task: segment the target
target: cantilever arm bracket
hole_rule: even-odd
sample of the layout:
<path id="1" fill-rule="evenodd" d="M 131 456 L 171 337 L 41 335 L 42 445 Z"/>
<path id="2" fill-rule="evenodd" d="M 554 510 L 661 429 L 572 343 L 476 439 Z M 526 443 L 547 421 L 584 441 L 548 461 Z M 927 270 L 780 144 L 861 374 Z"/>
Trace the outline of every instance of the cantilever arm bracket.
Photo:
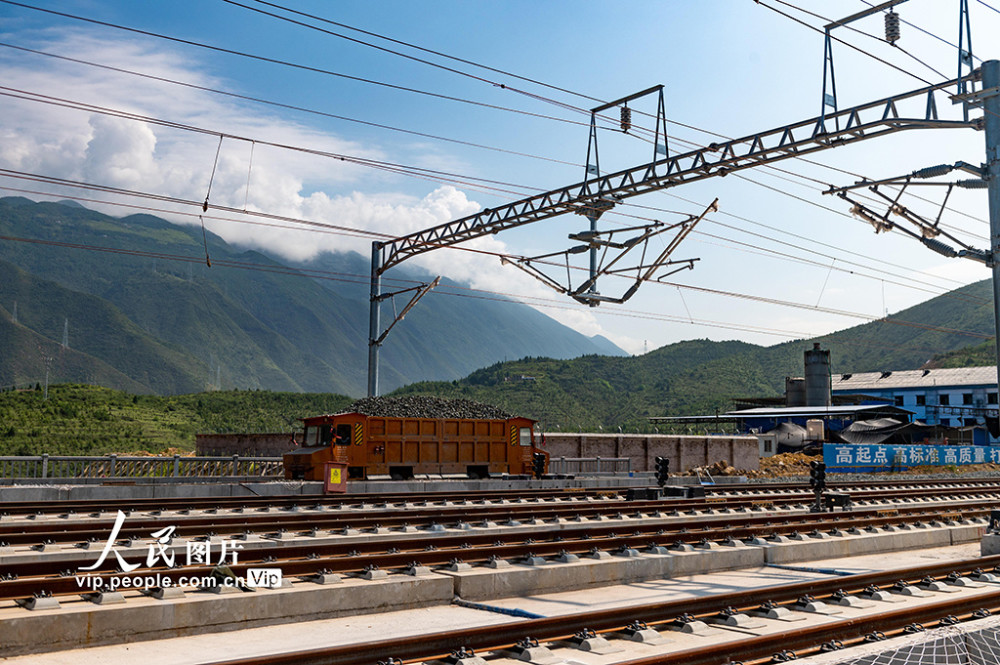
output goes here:
<path id="1" fill-rule="evenodd" d="M 677 223 L 668 225 L 658 221 L 648 226 L 624 228 L 601 232 L 587 232 L 570 236 L 571 239 L 600 245 L 608 252 L 618 250 L 614 258 L 598 267 L 595 273 L 574 288 L 571 281 L 571 267 L 569 261 L 571 255 L 580 253 L 578 247 L 534 257 L 506 258 L 501 259 L 502 263 L 517 267 L 559 293 L 568 295 L 579 302 L 590 305 L 602 302 L 621 304 L 630 299 L 642 284 L 649 281 L 657 282 L 681 270 L 693 269 L 696 258 L 675 261 L 670 259 L 672 253 L 702 219 L 710 212 L 718 210 L 717 198 L 702 213 Z M 591 286 L 601 277 L 609 275 L 633 277 L 634 281 L 619 298 L 591 292 Z M 661 252 L 653 258 L 647 258 L 650 239 L 670 232 L 675 233 Z M 621 243 L 610 241 L 612 233 L 641 231 L 638 236 Z M 566 278 L 564 283 L 547 273 L 543 268 L 565 266 Z M 626 267 L 620 265 L 631 252 L 641 247 L 641 256 L 636 264 Z M 563 262 L 556 262 L 555 257 L 563 257 Z M 669 268 L 666 273 L 659 274 L 663 268 Z M 610 239 L 606 240 L 598 239 L 603 235 Z"/>
<path id="2" fill-rule="evenodd" d="M 395 316 L 393 320 L 385 330 L 381 333 L 379 337 L 370 343 L 376 345 L 381 345 L 393 327 L 402 320 L 412 307 L 427 293 L 439 285 L 441 278 L 439 275 L 434 281 L 428 284 L 424 284 L 394 292 L 382 294 L 377 297 L 379 301 L 383 300 L 412 291 L 415 292 L 407 304 L 399 314 Z"/>

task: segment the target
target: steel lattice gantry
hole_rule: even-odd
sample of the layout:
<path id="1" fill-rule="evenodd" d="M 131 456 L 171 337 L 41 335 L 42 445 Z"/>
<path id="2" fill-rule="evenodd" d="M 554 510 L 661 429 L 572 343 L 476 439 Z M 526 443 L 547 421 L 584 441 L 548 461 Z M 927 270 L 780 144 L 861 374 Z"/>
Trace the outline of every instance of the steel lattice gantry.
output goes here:
<path id="1" fill-rule="evenodd" d="M 968 75 L 821 116 L 679 154 L 526 198 L 389 241 L 373 243 L 372 255 L 369 354 L 369 395 L 378 394 L 379 303 L 384 296 L 381 292 L 381 276 L 388 269 L 419 254 L 567 213 L 586 214 L 610 201 L 616 201 L 693 182 L 912 129 L 983 128 L 983 119 L 941 119 L 936 99 L 947 88 L 981 78 L 978 70 Z"/>

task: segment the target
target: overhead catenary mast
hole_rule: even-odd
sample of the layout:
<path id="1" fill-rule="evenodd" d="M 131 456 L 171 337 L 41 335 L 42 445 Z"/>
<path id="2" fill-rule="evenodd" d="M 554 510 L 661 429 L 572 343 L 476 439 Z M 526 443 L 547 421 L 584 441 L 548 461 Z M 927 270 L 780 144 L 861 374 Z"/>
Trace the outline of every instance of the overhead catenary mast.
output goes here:
<path id="1" fill-rule="evenodd" d="M 974 69 L 968 0 L 959 0 L 958 75 L 955 94 L 950 96 L 952 103 L 961 106 L 964 120 L 977 130 L 984 130 L 986 162 L 978 166 L 964 161 L 918 169 L 905 176 L 859 181 L 850 186 L 832 187 L 825 193 L 836 194 L 852 204 L 852 213 L 872 224 L 877 233 L 897 229 L 913 237 L 930 249 L 949 258 L 966 258 L 980 262 L 992 269 L 995 354 L 997 363 L 998 389 L 1000 391 L 1000 60 L 983 61 L 980 69 Z M 990 231 L 989 249 L 973 247 L 940 228 L 940 223 L 949 195 L 956 188 L 987 189 Z M 940 211 L 935 220 L 931 221 L 903 206 L 899 200 L 907 187 L 917 185 L 946 187 Z M 880 213 L 848 195 L 850 190 L 866 187 L 887 202 L 886 213 Z M 892 43 L 899 38 L 899 18 L 891 19 L 886 15 L 886 40 Z M 827 43 L 829 49 L 829 28 L 905 1 L 888 2 L 827 27 Z M 966 178 L 949 182 L 931 180 L 954 172 L 959 170 Z M 879 189 L 879 185 L 893 185 L 901 187 L 892 198 Z M 983 117 L 969 121 L 970 109 L 982 108 Z M 889 218 L 898 217 L 917 227 L 916 232 Z M 957 248 L 942 241 L 941 236 L 956 244 Z"/>
<path id="2" fill-rule="evenodd" d="M 593 145 L 593 161 L 589 145 L 585 181 L 535 195 L 388 241 L 377 241 L 372 243 L 368 394 L 378 395 L 378 352 L 385 335 L 379 332 L 379 304 L 386 296 L 381 293 L 381 277 L 388 269 L 416 255 L 571 212 L 588 217 L 592 229 L 573 238 L 594 243 L 585 249 L 578 247 L 542 257 L 512 261 L 524 270 L 540 258 L 589 251 L 591 258 L 589 281 L 583 290 L 549 285 L 592 307 L 601 301 L 622 302 L 628 298 L 605 298 L 596 291 L 596 278 L 601 274 L 615 274 L 626 271 L 601 271 L 593 261 L 600 243 L 607 245 L 607 236 L 596 230 L 596 220 L 623 200 L 637 196 L 854 143 L 913 129 L 983 129 L 984 118 L 969 119 L 970 99 L 963 103 L 961 119 L 941 119 L 936 99 L 951 87 L 967 93 L 992 65 L 985 62 L 982 69 L 962 73 L 962 57 L 971 62 L 971 35 L 965 34 L 969 52 L 960 49 L 959 77 L 842 110 L 837 105 L 830 30 L 907 1 L 892 0 L 827 25 L 824 52 L 823 100 L 820 116 L 674 155 L 667 150 L 664 116 L 662 148 L 658 139 L 663 106 L 661 85 L 595 108 L 603 111 L 616 105 L 622 106 L 621 121 L 623 132 L 631 123 L 631 114 L 624 111 L 627 102 L 639 96 L 659 92 L 659 103 L 653 161 L 602 176 L 597 160 L 596 126 L 592 120 L 590 140 Z M 1000 260 L 1000 180 L 990 180 L 999 191 L 990 197 L 992 255 Z M 998 124 L 996 143 L 987 138 L 989 160 L 1000 177 L 1000 162 L 996 163 L 1000 129 Z M 898 17 L 886 19 L 887 35 L 898 40 Z M 640 266 L 650 275 L 670 262 L 664 255 L 658 265 Z M 994 291 L 1000 302 L 1000 272 L 994 264 Z M 993 96 L 998 111 L 996 119 L 1000 120 L 1000 100 Z M 965 12 L 962 18 L 967 21 L 967 0 L 961 0 Z M 1000 330 L 1000 312 L 996 323 Z"/>

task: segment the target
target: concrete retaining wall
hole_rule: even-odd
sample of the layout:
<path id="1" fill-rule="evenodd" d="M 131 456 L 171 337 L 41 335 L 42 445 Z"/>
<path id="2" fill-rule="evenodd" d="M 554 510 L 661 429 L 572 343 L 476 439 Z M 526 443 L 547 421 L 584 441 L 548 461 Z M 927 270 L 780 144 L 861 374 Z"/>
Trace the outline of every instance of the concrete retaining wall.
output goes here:
<path id="1" fill-rule="evenodd" d="M 544 448 L 553 458 L 564 457 L 627 457 L 632 459 L 632 470 L 637 471 L 653 471 L 655 457 L 662 456 L 669 458 L 672 472 L 685 471 L 697 466 L 703 466 L 724 460 L 738 469 L 759 470 L 759 444 L 755 436 L 702 436 L 574 433 L 546 433 L 544 437 Z"/>
<path id="2" fill-rule="evenodd" d="M 196 456 L 225 456 L 238 455 L 242 457 L 278 457 L 291 450 L 295 447 L 292 441 L 292 433 L 259 433 L 251 434 L 244 433 L 240 434 L 196 434 Z"/>

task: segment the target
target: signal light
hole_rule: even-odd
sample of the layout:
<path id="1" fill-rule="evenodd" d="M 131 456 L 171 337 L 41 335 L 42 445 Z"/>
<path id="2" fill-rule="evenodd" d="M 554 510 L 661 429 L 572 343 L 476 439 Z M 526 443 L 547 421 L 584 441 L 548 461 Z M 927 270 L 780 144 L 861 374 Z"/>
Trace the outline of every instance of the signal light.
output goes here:
<path id="1" fill-rule="evenodd" d="M 667 457 L 658 456 L 655 459 L 655 476 L 657 484 L 661 486 L 665 485 L 668 482 L 670 461 Z"/>
<path id="2" fill-rule="evenodd" d="M 816 490 L 820 491 L 824 489 L 826 485 L 826 464 L 818 461 L 812 461 L 810 464 L 810 485 Z"/>
<path id="3" fill-rule="evenodd" d="M 532 466 L 534 475 L 536 479 L 541 479 L 544 475 L 546 458 L 545 454 L 537 452 L 533 454 Z"/>

